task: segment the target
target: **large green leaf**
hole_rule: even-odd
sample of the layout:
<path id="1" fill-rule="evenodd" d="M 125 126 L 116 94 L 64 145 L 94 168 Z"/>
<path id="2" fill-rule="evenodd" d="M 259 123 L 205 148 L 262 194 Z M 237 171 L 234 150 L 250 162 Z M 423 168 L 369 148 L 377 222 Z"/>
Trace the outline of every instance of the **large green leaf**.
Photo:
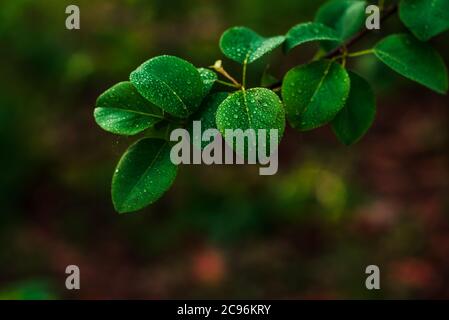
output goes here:
<path id="1" fill-rule="evenodd" d="M 115 85 L 103 93 L 97 100 L 96 107 L 94 111 L 94 116 L 97 123 L 100 127 L 109 132 L 122 135 L 134 135 L 152 126 L 163 119 L 163 112 L 141 96 L 130 82 L 122 82 Z"/>
<path id="2" fill-rule="evenodd" d="M 337 137 L 343 144 L 348 145 L 354 144 L 363 137 L 372 124 L 375 118 L 376 111 L 375 96 L 368 82 L 358 75 L 352 72 L 349 72 L 351 83 L 350 93 L 344 107 L 337 115 L 332 122 L 332 128 Z"/>
<path id="3" fill-rule="evenodd" d="M 190 63 L 182 59 L 172 56 L 160 56 L 151 59 L 144 63 L 130 74 L 130 80 L 142 96 L 148 99 L 149 101 L 176 117 L 183 118 L 187 117 L 197 110 L 203 97 L 203 82 L 197 69 Z"/>
<path id="4" fill-rule="evenodd" d="M 202 80 L 203 84 L 203 98 L 207 96 L 218 78 L 217 74 L 214 72 L 208 69 L 204 68 L 198 68 L 198 71 Z"/>
<path id="5" fill-rule="evenodd" d="M 282 91 L 282 95 L 284 100 L 287 116 L 292 126 L 300 130 L 310 130 L 321 126 L 331 121 L 342 108 L 344 106 L 350 90 L 350 80 L 346 71 L 340 64 L 327 60 L 322 60 L 305 65 L 299 66 L 290 70 L 286 75 L 283 82 Z"/>
<path id="6" fill-rule="evenodd" d="M 449 29 L 449 0 L 401 0 L 399 8 L 399 12 L 400 18 L 403 22 L 412 32 L 417 38 L 423 41 L 426 41 L 442 32 Z"/>
<path id="7" fill-rule="evenodd" d="M 280 46 L 284 42 L 285 38 L 284 36 L 277 36 L 269 38 L 264 38 L 249 28 L 243 27 L 233 27 L 224 32 L 220 40 L 220 48 L 224 55 L 233 60 L 240 63 L 244 63 L 246 61 L 248 64 L 253 62 Z"/>
<path id="8" fill-rule="evenodd" d="M 236 92 L 225 99 L 218 108 L 216 116 L 216 121 L 217 127 L 228 143 L 241 155 L 249 149 L 246 148 L 258 148 L 259 144 L 245 145 L 245 150 L 237 149 L 232 138 L 226 134 L 226 129 L 236 130 L 240 129 L 244 131 L 251 129 L 255 130 L 257 141 L 259 138 L 259 129 L 266 129 L 266 140 L 262 141 L 265 147 L 268 147 L 271 152 L 276 146 L 270 145 L 270 129 L 278 129 L 278 144 L 281 139 L 285 128 L 285 111 L 279 98 L 273 91 L 263 88 L 254 88 L 248 90 Z"/>
<path id="9" fill-rule="evenodd" d="M 177 173 L 177 166 L 172 163 L 170 159 L 170 148 L 167 142 L 163 140 L 149 138 L 145 138 L 138 141 L 127 150 L 119 162 L 112 180 L 112 200 L 117 211 L 121 213 L 125 213 L 139 210 L 159 199 L 170 187 L 174 181 Z"/>
<path id="10" fill-rule="evenodd" d="M 389 36 L 381 41 L 375 46 L 374 51 L 375 55 L 384 63 L 392 69 L 407 78 L 417 82 L 439 93 L 443 94 L 447 92 L 448 88 L 448 81 L 447 70 L 443 60 L 436 50 L 427 43 L 421 42 L 410 35 L 402 34 Z"/>
<path id="11" fill-rule="evenodd" d="M 358 32 L 364 27 L 366 18 L 365 10 L 367 5 L 366 1 L 352 0 L 333 0 L 324 4 L 318 11 L 315 18 L 315 22 L 321 23 L 335 30 L 342 41 L 348 40 L 350 38 Z M 327 41 L 322 43 L 323 48 L 330 50 L 338 46 L 340 42 L 331 42 Z"/>
<path id="12" fill-rule="evenodd" d="M 226 92 L 219 92 L 210 95 L 206 97 L 202 104 L 199 111 L 193 116 L 192 122 L 189 126 L 188 130 L 190 134 L 194 146 L 198 148 L 204 149 L 210 142 L 202 141 L 202 135 L 206 130 L 211 129 L 217 129 L 216 120 L 216 115 L 219 105 L 230 95 Z M 201 121 L 201 129 L 200 136 L 194 135 L 193 130 L 193 121 Z M 200 145 L 197 144 L 197 141 L 201 141 Z"/>
<path id="13" fill-rule="evenodd" d="M 295 26 L 290 29 L 286 35 L 286 39 L 284 45 L 285 51 L 289 51 L 295 47 L 308 42 L 317 41 L 332 41 L 340 43 L 341 41 L 340 37 L 335 30 L 328 27 L 320 23 L 314 22 L 307 23 L 302 23 Z"/>

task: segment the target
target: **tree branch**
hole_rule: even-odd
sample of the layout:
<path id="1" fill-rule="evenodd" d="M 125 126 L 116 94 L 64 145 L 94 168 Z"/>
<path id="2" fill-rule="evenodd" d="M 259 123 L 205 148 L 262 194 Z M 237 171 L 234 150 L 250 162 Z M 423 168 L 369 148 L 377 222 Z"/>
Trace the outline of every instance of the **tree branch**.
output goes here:
<path id="1" fill-rule="evenodd" d="M 326 59 L 330 59 L 340 55 L 346 50 L 350 48 L 371 31 L 365 27 L 364 29 L 345 42 L 345 43 L 327 53 L 323 58 Z M 385 11 L 380 20 L 381 24 L 383 22 L 396 13 L 398 9 L 398 4 L 393 4 L 387 9 Z M 274 89 L 279 87 L 282 85 L 282 81 L 278 81 L 280 82 L 275 83 L 268 87 L 270 89 Z"/>
<path id="2" fill-rule="evenodd" d="M 361 39 L 372 30 L 365 28 L 363 30 L 351 38 L 345 43 L 339 47 L 331 51 L 324 56 L 325 59 L 329 59 L 334 57 L 342 53 L 344 48 L 348 49 L 356 43 Z M 397 4 L 393 4 L 387 9 L 385 11 L 380 20 L 381 24 L 383 22 L 396 13 L 398 9 L 398 5 Z"/>

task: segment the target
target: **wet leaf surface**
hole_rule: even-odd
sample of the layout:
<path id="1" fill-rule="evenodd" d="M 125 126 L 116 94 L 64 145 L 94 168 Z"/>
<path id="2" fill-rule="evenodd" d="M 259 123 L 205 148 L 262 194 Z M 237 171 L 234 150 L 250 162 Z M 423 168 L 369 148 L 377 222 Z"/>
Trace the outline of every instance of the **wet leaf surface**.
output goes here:
<path id="1" fill-rule="evenodd" d="M 244 63 L 246 59 L 248 64 L 253 62 L 267 54 L 282 45 L 285 39 L 285 36 L 277 36 L 269 38 L 264 38 L 249 28 L 243 27 L 233 27 L 224 32 L 220 40 L 220 48 L 224 55 L 233 60 L 240 63 Z"/>
<path id="2" fill-rule="evenodd" d="M 172 163 L 170 159 L 170 148 L 167 142 L 163 140 L 149 138 L 145 138 L 138 141 L 129 148 L 125 153 L 118 164 L 112 180 L 112 199 L 116 210 L 120 213 L 125 213 L 139 210 L 159 199 L 170 187 L 174 181 L 177 174 L 177 166 Z"/>
<path id="3" fill-rule="evenodd" d="M 204 68 L 198 68 L 198 71 L 200 75 L 201 79 L 203 83 L 203 97 L 206 97 L 209 92 L 210 92 L 218 77 L 216 73 L 208 69 Z"/>
<path id="4" fill-rule="evenodd" d="M 350 86 L 350 80 L 348 75 L 344 68 L 339 64 L 328 60 L 324 60 L 300 66 L 290 70 L 285 76 L 282 88 L 282 94 L 284 101 L 288 120 L 293 127 L 303 131 L 314 129 L 326 124 L 332 120 L 343 107 L 349 94 Z"/>
<path id="5" fill-rule="evenodd" d="M 384 63 L 389 67 L 403 76 L 409 79 L 417 82 L 441 94 L 445 94 L 448 89 L 448 80 L 447 69 L 442 58 L 436 50 L 428 44 L 419 41 L 410 35 L 404 34 L 390 35 L 377 44 L 374 49 L 375 55 Z"/>
<path id="6" fill-rule="evenodd" d="M 109 132 L 122 135 L 134 135 L 142 131 L 151 127 L 163 119 L 163 114 L 162 110 L 158 108 L 141 96 L 130 82 L 122 82 L 115 85 L 103 93 L 97 100 L 96 107 L 94 111 L 94 116 L 97 123 L 100 127 Z"/>
<path id="7" fill-rule="evenodd" d="M 235 130 L 240 129 L 244 131 L 248 129 L 254 129 L 258 139 L 258 129 L 267 129 L 266 135 L 265 146 L 269 146 L 269 129 L 278 129 L 278 143 L 284 133 L 285 125 L 285 112 L 282 103 L 277 95 L 273 91 L 263 88 L 254 88 L 248 90 L 236 92 L 223 101 L 218 109 L 216 119 L 218 129 L 231 146 L 236 147 L 226 134 L 226 129 L 230 129 Z M 249 145 L 250 148 L 258 148 L 257 144 Z M 237 150 L 237 153 L 241 154 L 247 150 Z M 273 149 L 275 146 L 269 147 Z"/>
<path id="8" fill-rule="evenodd" d="M 158 56 L 147 61 L 130 74 L 130 80 L 142 96 L 146 98 L 151 102 L 165 111 L 176 117 L 182 118 L 186 118 L 197 110 L 203 97 L 203 82 L 199 72 L 192 64 L 182 59 L 172 56 Z"/>
<path id="9" fill-rule="evenodd" d="M 311 22 L 307 23 L 302 23 L 295 26 L 289 30 L 286 36 L 286 40 L 284 44 L 284 48 L 287 52 L 300 45 L 308 42 L 317 41 L 332 41 L 340 43 L 341 41 L 340 37 L 335 30 L 328 27 L 320 23 L 315 22 Z"/>

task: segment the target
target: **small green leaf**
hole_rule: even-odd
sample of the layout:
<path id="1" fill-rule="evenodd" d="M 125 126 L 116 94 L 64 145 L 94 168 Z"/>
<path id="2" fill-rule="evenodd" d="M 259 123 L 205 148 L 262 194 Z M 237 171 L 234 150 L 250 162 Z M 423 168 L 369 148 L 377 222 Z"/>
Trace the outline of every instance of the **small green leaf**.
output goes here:
<path id="1" fill-rule="evenodd" d="M 210 142 L 202 141 L 202 135 L 206 130 L 211 129 L 217 129 L 216 120 L 216 115 L 219 105 L 230 95 L 226 92 L 219 92 L 210 95 L 206 97 L 202 104 L 199 111 L 194 115 L 191 123 L 188 129 L 194 146 L 198 148 L 204 149 Z M 193 121 L 201 121 L 201 132 L 199 137 L 193 134 Z M 201 146 L 197 145 L 197 141 L 201 141 Z"/>
<path id="2" fill-rule="evenodd" d="M 417 82 L 441 94 L 445 94 L 448 89 L 448 79 L 447 70 L 443 60 L 437 51 L 427 43 L 421 42 L 409 35 L 405 34 L 398 34 L 389 36 L 381 41 L 375 46 L 374 51 L 375 55 L 384 63 L 392 69 L 407 78 Z"/>
<path id="3" fill-rule="evenodd" d="M 226 129 L 236 130 L 240 129 L 244 131 L 251 129 L 255 130 L 256 137 L 258 141 L 258 129 L 267 129 L 266 136 L 265 146 L 269 147 L 270 152 L 274 150 L 275 146 L 270 146 L 270 129 L 278 129 L 278 144 L 281 139 L 285 128 L 285 112 L 279 97 L 273 91 L 263 88 L 254 88 L 248 90 L 235 92 L 224 100 L 218 108 L 216 116 L 216 121 L 217 127 L 225 139 L 235 149 L 234 142 L 226 134 Z M 257 148 L 257 145 L 245 145 L 251 148 Z M 239 153 L 246 152 L 246 150 L 236 150 Z"/>
<path id="4" fill-rule="evenodd" d="M 412 32 L 417 38 L 423 41 L 426 41 L 435 36 L 449 29 L 449 0 L 401 0 L 399 8 L 399 16 L 402 21 Z"/>
<path id="5" fill-rule="evenodd" d="M 174 181 L 177 173 L 177 166 L 172 163 L 170 159 L 170 148 L 167 141 L 149 138 L 145 138 L 138 141 L 127 150 L 119 162 L 112 180 L 112 199 L 116 210 L 120 213 L 125 213 L 139 210 L 159 199 L 170 187 Z"/>
<path id="6" fill-rule="evenodd" d="M 269 38 L 264 38 L 249 28 L 243 27 L 233 27 L 224 32 L 220 40 L 220 48 L 224 55 L 233 60 L 240 63 L 244 63 L 246 61 L 248 64 L 253 62 L 280 46 L 284 42 L 285 38 L 284 36 L 277 36 Z"/>
<path id="7" fill-rule="evenodd" d="M 287 52 L 300 45 L 308 42 L 317 41 L 332 41 L 336 42 L 341 43 L 340 37 L 335 30 L 328 27 L 320 23 L 315 22 L 311 22 L 307 23 L 298 24 L 289 30 L 286 36 L 286 40 L 284 44 L 284 48 L 286 52 Z"/>
<path id="8" fill-rule="evenodd" d="M 332 122 L 332 129 L 339 140 L 346 145 L 352 145 L 362 138 L 371 126 L 375 118 L 376 111 L 375 96 L 368 82 L 358 75 L 350 71 L 349 73 L 351 84 L 350 92 L 344 108 L 339 112 Z"/>
<path id="9" fill-rule="evenodd" d="M 322 60 L 305 65 L 299 66 L 290 70 L 286 75 L 283 82 L 282 93 L 286 109 L 287 117 L 293 127 L 304 131 L 314 129 L 330 122 L 343 107 L 350 91 L 350 80 L 346 71 L 340 64 L 327 60 Z"/>
<path id="10" fill-rule="evenodd" d="M 319 9 L 315 18 L 315 22 L 321 23 L 335 30 L 342 41 L 345 41 L 352 37 L 364 27 L 366 17 L 365 10 L 367 5 L 366 1 L 350 0 L 333 0 L 326 3 Z M 322 43 L 323 48 L 327 50 L 331 50 L 339 45 L 339 42 L 331 42 L 327 41 Z"/>
<path id="11" fill-rule="evenodd" d="M 176 117 L 182 118 L 186 118 L 197 110 L 203 97 L 203 82 L 197 69 L 190 63 L 182 59 L 172 56 L 161 56 L 150 59 L 131 73 L 130 78 L 131 82 L 136 88 L 142 96 L 165 111 Z"/>
<path id="12" fill-rule="evenodd" d="M 103 93 L 97 100 L 96 107 L 94 111 L 94 116 L 97 123 L 100 127 L 109 132 L 122 135 L 134 135 L 142 131 L 151 127 L 163 119 L 163 112 L 141 96 L 130 82 L 122 82 L 115 85 Z"/>
<path id="13" fill-rule="evenodd" d="M 203 97 L 207 96 L 211 90 L 214 84 L 218 78 L 217 74 L 211 70 L 204 68 L 199 68 L 197 69 L 199 73 L 203 83 Z"/>

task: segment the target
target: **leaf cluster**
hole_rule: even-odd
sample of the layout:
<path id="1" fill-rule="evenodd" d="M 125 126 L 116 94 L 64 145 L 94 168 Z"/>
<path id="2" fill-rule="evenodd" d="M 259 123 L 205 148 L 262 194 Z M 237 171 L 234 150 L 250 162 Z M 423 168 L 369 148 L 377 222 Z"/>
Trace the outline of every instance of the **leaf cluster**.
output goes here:
<path id="1" fill-rule="evenodd" d="M 121 213 L 137 211 L 156 201 L 170 188 L 176 177 L 178 169 L 170 160 L 170 144 L 168 136 L 171 129 L 183 127 L 191 131 L 193 121 L 202 120 L 203 130 L 217 128 L 226 140 L 225 129 L 277 129 L 281 140 L 287 121 L 291 127 L 301 131 L 312 130 L 329 124 L 337 137 L 344 145 L 352 145 L 364 136 L 375 119 L 376 105 L 374 93 L 369 83 L 354 71 L 346 68 L 346 60 L 367 54 L 371 54 L 397 73 L 438 93 L 445 94 L 449 88 L 447 70 L 441 55 L 426 41 L 449 29 L 449 0 L 402 0 L 393 6 L 399 6 L 399 17 L 410 33 L 388 35 L 372 47 L 362 51 L 350 52 L 348 46 L 364 28 L 366 16 L 365 9 L 368 3 L 362 0 L 330 0 L 318 10 L 314 21 L 297 24 L 284 35 L 265 37 L 246 27 L 234 27 L 225 31 L 221 37 L 219 45 L 224 56 L 242 65 L 242 82 L 238 81 L 224 69 L 221 60 L 207 68 L 197 68 L 187 61 L 173 56 L 158 56 L 145 62 L 130 74 L 129 81 L 121 82 L 104 92 L 97 100 L 94 116 L 98 125 L 106 131 L 120 135 L 143 135 L 125 153 L 119 162 L 112 180 L 112 200 L 117 211 Z M 321 47 L 311 62 L 294 67 L 286 73 L 279 88 L 272 85 L 277 82 L 273 76 L 265 74 L 259 87 L 246 88 L 246 67 L 281 47 L 286 55 L 294 48 L 310 42 L 318 42 Z M 203 142 L 199 148 L 204 148 L 208 144 Z"/>

